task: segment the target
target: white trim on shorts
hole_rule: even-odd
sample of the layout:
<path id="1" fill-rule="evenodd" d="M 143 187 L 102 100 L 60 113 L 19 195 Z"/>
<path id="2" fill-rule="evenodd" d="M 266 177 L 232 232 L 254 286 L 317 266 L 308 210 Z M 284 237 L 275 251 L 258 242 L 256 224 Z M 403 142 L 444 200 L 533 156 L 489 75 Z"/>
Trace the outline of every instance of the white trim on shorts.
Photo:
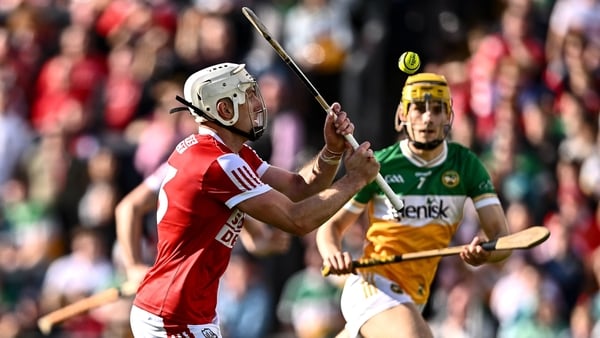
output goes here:
<path id="1" fill-rule="evenodd" d="M 167 337 L 167 333 L 164 327 L 163 320 L 164 319 L 133 305 L 130 314 L 130 324 L 133 335 L 136 338 L 186 338 L 190 337 L 205 338 L 222 338 L 220 330 L 218 316 L 213 320 L 213 323 L 200 325 L 186 325 L 189 333 L 183 332 Z"/>
<path id="2" fill-rule="evenodd" d="M 386 310 L 404 303 L 414 303 L 411 297 L 402 291 L 398 285 L 386 278 L 376 274 L 369 273 L 362 275 L 350 275 L 345 282 L 341 298 L 341 310 L 346 322 L 345 328 L 350 338 L 361 338 L 359 331 L 366 321 L 376 315 Z M 415 304 L 420 311 L 423 311 L 425 304 Z"/>

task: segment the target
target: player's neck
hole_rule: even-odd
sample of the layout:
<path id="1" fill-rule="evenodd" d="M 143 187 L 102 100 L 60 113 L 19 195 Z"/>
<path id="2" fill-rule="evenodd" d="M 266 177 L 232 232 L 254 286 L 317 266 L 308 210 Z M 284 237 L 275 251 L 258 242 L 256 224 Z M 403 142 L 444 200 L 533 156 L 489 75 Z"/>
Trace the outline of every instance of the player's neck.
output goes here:
<path id="1" fill-rule="evenodd" d="M 243 145 L 247 140 L 246 138 L 231 131 L 211 121 L 206 121 L 201 124 L 201 126 L 198 133 L 203 134 L 202 129 L 209 130 L 215 134 L 221 142 L 225 144 L 228 148 L 237 153 L 242 149 Z"/>
<path id="2" fill-rule="evenodd" d="M 222 140 L 227 146 L 229 148 L 234 152 L 239 152 L 242 148 L 244 143 L 247 142 L 247 138 L 237 134 L 225 128 L 218 127 L 214 129 L 216 133 Z"/>

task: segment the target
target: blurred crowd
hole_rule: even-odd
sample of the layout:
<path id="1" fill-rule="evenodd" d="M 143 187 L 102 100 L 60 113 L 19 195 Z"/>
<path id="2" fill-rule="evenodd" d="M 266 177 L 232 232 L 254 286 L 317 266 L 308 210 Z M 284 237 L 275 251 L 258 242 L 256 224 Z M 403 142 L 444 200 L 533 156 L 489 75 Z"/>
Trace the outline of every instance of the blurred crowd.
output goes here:
<path id="1" fill-rule="evenodd" d="M 397 58 L 404 50 L 419 52 L 423 63 L 421 70 L 444 74 L 451 85 L 455 115 L 450 138 L 475 150 L 490 170 L 513 232 L 538 224 L 551 229 L 549 240 L 532 250 L 515 252 L 504 264 L 470 268 L 455 257 L 443 258 L 425 314 L 438 337 L 535 337 L 586 338 L 600 335 L 600 0 L 425 0 L 0 0 L 0 337 L 41 337 L 35 323 L 39 316 L 123 281 L 124 276 L 115 244 L 114 209 L 119 200 L 163 162 L 180 139 L 196 130 L 196 123 L 185 113 L 170 115 L 187 75 L 219 61 L 243 63 L 257 76 L 270 116 L 267 134 L 253 145 L 264 160 L 293 170 L 320 150 L 324 111 L 242 14 L 241 7 L 251 7 L 327 101 L 339 101 L 355 122 L 357 140 L 370 140 L 376 149 L 397 140 L 392 121 L 406 75 L 397 70 Z M 222 282 L 219 309 L 226 338 L 330 338 L 344 325 L 338 306 L 342 277 L 321 277 L 321 261 L 312 235 L 294 239 L 288 253 L 256 258 L 238 247 Z M 131 303 L 125 299 L 62 322 L 52 333 L 52 337 L 129 337 L 128 314 Z M 474 212 L 469 206 L 454 244 L 469 242 L 478 227 Z M 359 222 L 343 241 L 356 258 L 360 254 L 364 226 Z M 144 234 L 153 237 L 154 215 L 146 216 Z"/>

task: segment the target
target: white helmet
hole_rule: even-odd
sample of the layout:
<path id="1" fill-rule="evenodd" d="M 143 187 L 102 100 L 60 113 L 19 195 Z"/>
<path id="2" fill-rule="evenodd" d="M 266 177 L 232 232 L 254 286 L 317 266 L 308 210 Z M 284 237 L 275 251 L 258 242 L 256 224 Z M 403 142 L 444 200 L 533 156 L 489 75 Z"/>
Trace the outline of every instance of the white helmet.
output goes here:
<path id="1" fill-rule="evenodd" d="M 226 63 L 221 63 L 201 70 L 189 76 L 184 85 L 184 96 L 186 100 L 206 114 L 211 119 L 213 119 L 225 126 L 230 126 L 236 123 L 239 117 L 239 110 L 238 106 L 245 103 L 246 99 L 246 90 L 254 86 L 258 89 L 255 79 L 246 71 L 244 64 Z M 233 118 L 229 120 L 222 119 L 216 111 L 216 105 L 219 100 L 226 97 L 233 101 L 234 114 Z M 192 107 L 188 107 L 192 115 L 203 121 L 207 119 Z"/>

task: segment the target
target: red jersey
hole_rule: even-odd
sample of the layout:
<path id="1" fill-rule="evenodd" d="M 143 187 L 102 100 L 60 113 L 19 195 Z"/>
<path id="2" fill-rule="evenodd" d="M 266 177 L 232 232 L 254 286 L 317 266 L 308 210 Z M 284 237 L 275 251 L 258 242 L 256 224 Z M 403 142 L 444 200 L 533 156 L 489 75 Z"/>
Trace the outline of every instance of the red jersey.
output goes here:
<path id="1" fill-rule="evenodd" d="M 168 160 L 167 173 L 159 191 L 157 215 L 158 249 L 156 261 L 140 285 L 134 303 L 138 307 L 163 318 L 166 324 L 210 324 L 215 318 L 219 280 L 228 265 L 232 249 L 243 226 L 244 213 L 234 207 L 246 199 L 268 192 L 272 188 L 259 179 L 269 166 L 247 145 L 238 153 L 232 152 L 215 133 L 205 128 L 200 128 L 200 134 L 190 136 L 180 142 Z"/>

